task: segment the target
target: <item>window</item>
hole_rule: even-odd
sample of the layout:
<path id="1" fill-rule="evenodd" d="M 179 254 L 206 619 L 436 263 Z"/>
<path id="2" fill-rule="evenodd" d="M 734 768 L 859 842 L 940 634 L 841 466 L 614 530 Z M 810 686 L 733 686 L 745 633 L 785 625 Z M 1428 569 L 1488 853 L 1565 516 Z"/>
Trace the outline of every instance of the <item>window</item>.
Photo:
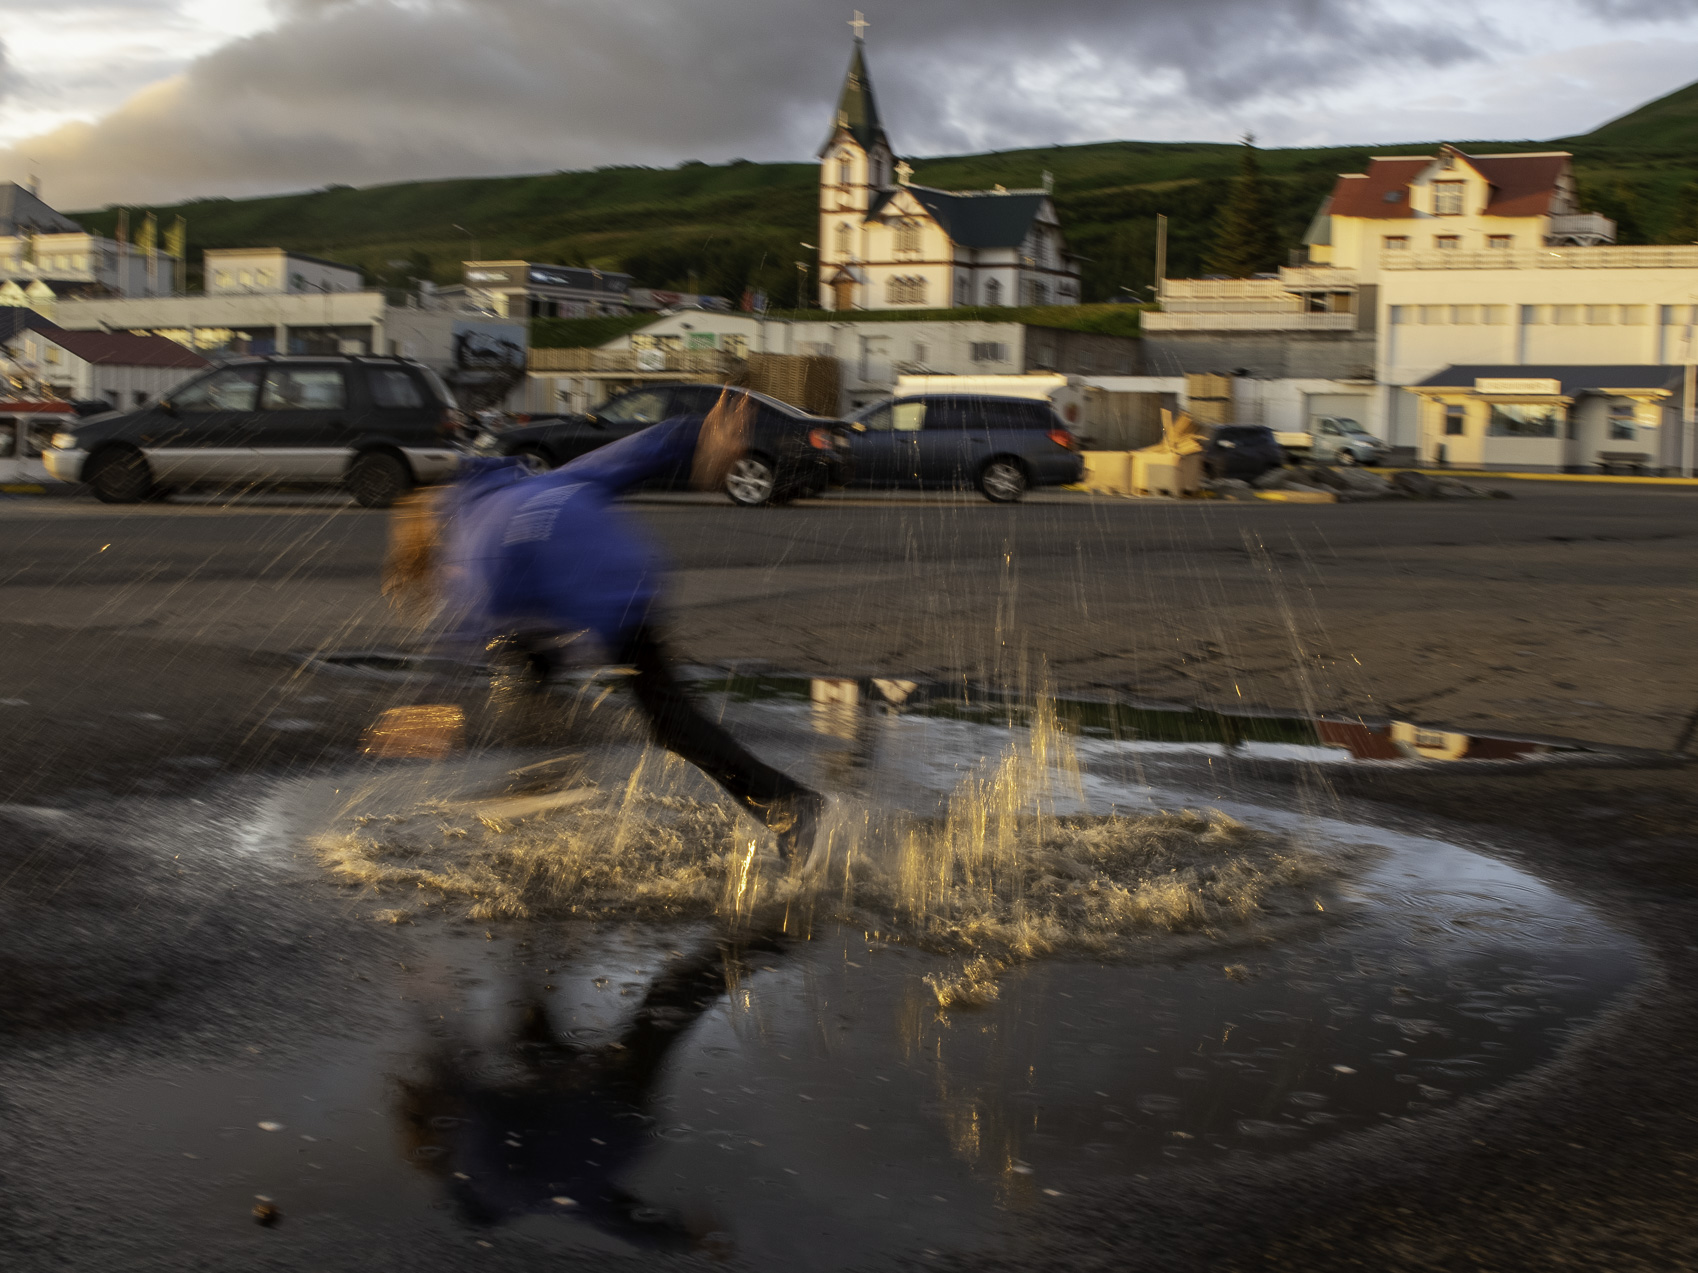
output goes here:
<path id="1" fill-rule="evenodd" d="M 1382 249 L 1386 251 L 1403 251 L 1408 249 L 1409 245 L 1408 235 L 1389 235 L 1382 238 Z"/>
<path id="2" fill-rule="evenodd" d="M 424 396 L 417 383 L 409 373 L 399 368 L 369 368 L 368 373 L 368 384 L 373 402 L 377 407 L 390 409 L 417 408 L 425 405 Z"/>
<path id="3" fill-rule="evenodd" d="M 261 369 L 256 366 L 224 369 L 193 383 L 173 395 L 169 401 L 179 410 L 189 412 L 250 411 L 255 409 Z"/>
<path id="4" fill-rule="evenodd" d="M 986 283 L 985 290 L 985 305 L 991 307 L 999 307 L 1002 303 L 1002 286 L 999 280 L 993 278 Z"/>
<path id="5" fill-rule="evenodd" d="M 966 305 L 970 303 L 970 282 L 968 277 L 963 275 L 956 278 L 955 293 L 955 301 L 957 305 Z"/>
<path id="6" fill-rule="evenodd" d="M 1503 325 L 1508 322 L 1509 306 L 1500 304 L 1482 306 L 1482 323 L 1489 325 Z"/>
<path id="7" fill-rule="evenodd" d="M 1044 282 L 1035 279 L 1026 281 L 1026 303 L 1030 305 L 1047 305 L 1049 300 L 1048 288 Z"/>
<path id="8" fill-rule="evenodd" d="M 1461 215 L 1464 210 L 1463 206 L 1465 183 L 1461 181 L 1439 181 L 1433 183 L 1433 211 L 1435 216 L 1450 216 Z"/>
<path id="9" fill-rule="evenodd" d="M 1450 307 L 1439 305 L 1424 305 L 1420 307 L 1420 321 L 1422 325 L 1443 325 L 1448 323 L 1450 316 Z"/>
<path id="10" fill-rule="evenodd" d="M 1547 312 L 1548 307 L 1536 305 L 1523 305 L 1519 307 L 1520 321 L 1522 325 L 1540 325 L 1547 321 Z"/>
<path id="11" fill-rule="evenodd" d="M 912 347 L 912 362 L 923 365 L 929 358 L 929 347 L 925 342 L 915 341 Z"/>
<path id="12" fill-rule="evenodd" d="M 1623 325 L 1644 325 L 1646 321 L 1646 305 L 1621 305 L 1619 313 L 1619 323 Z"/>
<path id="13" fill-rule="evenodd" d="M 838 185 L 847 187 L 853 184 L 853 170 L 852 159 L 848 153 L 839 156 L 838 167 Z"/>
<path id="14" fill-rule="evenodd" d="M 886 280 L 886 303 L 894 305 L 924 304 L 926 300 L 927 281 L 924 277 L 914 276 L 894 276 Z"/>
<path id="15" fill-rule="evenodd" d="M 1552 305 L 1552 322 L 1556 325 L 1578 325 L 1581 317 L 1581 307 L 1577 305 L 1567 304 Z"/>
<path id="16" fill-rule="evenodd" d="M 972 342 L 970 346 L 970 355 L 973 362 L 1007 362 L 1007 350 L 1005 345 L 999 342 Z"/>
<path id="17" fill-rule="evenodd" d="M 1410 311 L 1412 307 L 1400 305 L 1391 305 L 1389 309 L 1389 320 L 1391 325 L 1398 326 L 1408 324 L 1411 320 Z"/>
<path id="18" fill-rule="evenodd" d="M 895 233 L 895 250 L 900 253 L 919 253 L 921 249 L 921 228 L 917 222 L 907 219 L 896 222 Z"/>
<path id="19" fill-rule="evenodd" d="M 891 430 L 893 426 L 893 418 L 892 409 L 889 404 L 882 404 L 875 410 L 867 414 L 859 416 L 856 421 L 867 431 L 885 432 Z"/>
<path id="20" fill-rule="evenodd" d="M 1453 324 L 1462 325 L 1473 325 L 1479 323 L 1479 307 L 1475 305 L 1458 305 L 1452 307 L 1451 320 Z"/>
<path id="21" fill-rule="evenodd" d="M 852 240 L 852 230 L 850 225 L 846 222 L 840 224 L 836 230 L 836 249 L 839 256 L 849 256 Z"/>
<path id="22" fill-rule="evenodd" d="M 1617 399 L 1609 403 L 1608 428 L 1608 438 L 1613 441 L 1632 441 L 1636 438 L 1635 415 L 1635 404 L 1630 401 Z"/>
<path id="23" fill-rule="evenodd" d="M 892 423 L 895 431 L 906 432 L 919 431 L 926 422 L 927 405 L 922 401 L 895 402 L 892 411 Z"/>
<path id="24" fill-rule="evenodd" d="M 1492 404 L 1487 433 L 1492 437 L 1554 438 L 1558 436 L 1558 425 L 1562 413 L 1559 407 L 1540 404 Z"/>
<path id="25" fill-rule="evenodd" d="M 1444 409 L 1444 435 L 1451 437 L 1464 436 L 1465 432 L 1466 408 L 1461 405 L 1447 405 Z"/>
<path id="26" fill-rule="evenodd" d="M 273 368 L 267 377 L 259 406 L 264 410 L 325 410 L 340 409 L 345 405 L 346 395 L 343 372 L 337 368 Z"/>
<path id="27" fill-rule="evenodd" d="M 1691 320 L 1689 316 L 1691 307 L 1684 305 L 1665 305 L 1660 307 L 1661 324 L 1665 326 L 1689 324 Z"/>
<path id="28" fill-rule="evenodd" d="M 668 408 L 666 392 L 658 390 L 647 390 L 628 394 L 611 402 L 596 412 L 599 419 L 607 423 L 622 425 L 658 423 L 666 417 Z"/>
<path id="29" fill-rule="evenodd" d="M 1452 251 L 1460 249 L 1462 239 L 1457 235 L 1439 235 L 1434 238 L 1434 248 L 1443 251 Z"/>
<path id="30" fill-rule="evenodd" d="M 1587 325 L 1613 325 L 1616 317 L 1616 307 L 1612 305 L 1587 305 L 1585 309 L 1585 320 Z"/>
<path id="31" fill-rule="evenodd" d="M 1487 236 L 1486 242 L 1488 249 L 1506 251 L 1512 249 L 1514 240 L 1512 235 L 1493 234 Z"/>

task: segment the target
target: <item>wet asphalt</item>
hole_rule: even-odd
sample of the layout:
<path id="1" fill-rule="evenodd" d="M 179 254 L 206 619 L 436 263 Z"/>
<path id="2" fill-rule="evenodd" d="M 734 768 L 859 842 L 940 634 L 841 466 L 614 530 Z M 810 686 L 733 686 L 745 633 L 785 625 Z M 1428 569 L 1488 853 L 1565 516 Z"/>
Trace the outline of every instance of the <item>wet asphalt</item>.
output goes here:
<path id="1" fill-rule="evenodd" d="M 404 641 L 371 592 L 383 536 L 381 518 L 317 501 L 111 510 L 16 500 L 0 506 L 7 555 L 0 590 L 0 1248 L 14 1268 L 535 1268 L 535 1251 L 422 1239 L 406 1221 L 346 1215 L 304 1233 L 238 1216 L 188 1227 L 146 1161 L 163 1143 L 116 1163 L 90 1152 L 101 1109 L 87 1098 L 139 1066 L 179 1067 L 186 1087 L 206 1070 L 308 1062 L 316 1038 L 354 1033 L 406 985 L 372 970 L 407 961 L 415 933 L 373 926 L 367 907 L 298 858 L 231 859 L 224 843 L 278 777 L 349 763 L 376 713 L 442 690 L 303 670 L 298 652 Z M 1672 748 L 1698 698 L 1686 647 L 1694 606 L 1689 495 L 1525 486 L 1512 503 L 1341 507 L 1329 521 L 1301 508 L 1150 506 L 1067 500 L 1010 510 L 944 502 L 747 512 L 662 500 L 642 508 L 681 568 L 672 612 L 684 656 L 819 671 L 916 670 L 982 677 L 1017 675 L 1009 648 L 1045 655 L 1056 683 L 1218 705 L 1227 692 L 1274 707 L 1365 701 L 1458 722 Z M 1639 988 L 1555 1063 L 1446 1114 L 1279 1160 L 1158 1180 L 1106 1179 L 1009 1228 L 997 1256 L 914 1255 L 915 1263 L 982 1268 L 1677 1269 L 1698 1266 L 1698 1058 L 1698 795 L 1689 766 L 1669 764 L 1509 775 L 1349 774 L 1333 779 L 1341 802 L 1365 817 L 1433 828 L 1525 867 L 1634 934 L 1653 957 Z M 666 1256 L 610 1252 L 596 1263 L 647 1268 Z M 174 807 L 186 812 L 181 839 L 158 834 Z"/>

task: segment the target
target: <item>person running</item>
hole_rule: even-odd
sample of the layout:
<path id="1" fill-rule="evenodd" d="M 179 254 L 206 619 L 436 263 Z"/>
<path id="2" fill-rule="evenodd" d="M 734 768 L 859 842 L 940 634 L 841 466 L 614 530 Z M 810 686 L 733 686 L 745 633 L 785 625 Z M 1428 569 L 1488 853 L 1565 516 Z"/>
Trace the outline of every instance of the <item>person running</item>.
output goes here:
<path id="1" fill-rule="evenodd" d="M 748 429 L 746 400 L 725 395 L 705 418 L 675 417 L 597 449 L 551 472 L 529 475 L 517 458 L 467 458 L 453 483 L 418 493 L 396 508 L 382 584 L 385 596 L 416 611 L 434 608 L 444 636 L 526 664 L 540 687 L 554 671 L 559 640 L 589 630 L 613 660 L 634 670 L 629 685 L 648 720 L 654 741 L 699 768 L 773 831 L 784 859 L 810 853 L 824 805 L 823 797 L 760 760 L 705 714 L 674 671 L 654 614 L 661 592 L 663 559 L 636 521 L 614 502 L 620 494 L 651 479 L 686 471 L 696 489 L 719 489 L 732 463 L 746 451 Z"/>

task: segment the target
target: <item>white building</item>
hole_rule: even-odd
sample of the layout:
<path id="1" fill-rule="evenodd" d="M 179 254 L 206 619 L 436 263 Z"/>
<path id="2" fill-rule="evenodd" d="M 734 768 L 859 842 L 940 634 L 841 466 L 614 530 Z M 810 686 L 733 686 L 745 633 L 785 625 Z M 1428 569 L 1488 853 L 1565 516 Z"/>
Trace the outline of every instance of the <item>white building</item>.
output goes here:
<path id="1" fill-rule="evenodd" d="M 151 403 L 209 363 L 207 359 L 168 339 L 123 333 L 30 328 L 20 332 L 9 347 L 16 365 L 28 376 L 49 388 L 57 397 L 70 401 L 104 400 L 115 408 L 126 409 Z"/>
<path id="2" fill-rule="evenodd" d="M 87 294 L 129 296 L 168 295 L 175 290 L 177 259 L 163 252 L 141 253 L 131 246 L 87 231 L 46 204 L 32 191 L 11 183 L 0 183 L 0 305 L 28 305 L 50 317 L 54 298 Z"/>
<path id="3" fill-rule="evenodd" d="M 204 289 L 207 295 L 325 293 L 359 292 L 365 287 L 360 269 L 340 263 L 272 247 L 236 249 L 208 249 L 203 253 Z"/>
<path id="4" fill-rule="evenodd" d="M 516 318 L 553 317 L 571 318 L 628 314 L 632 279 L 630 275 L 588 267 L 541 264 L 511 260 L 463 261 L 463 289 L 441 289 L 445 299 L 463 295 L 468 302 L 495 315 Z"/>
<path id="5" fill-rule="evenodd" d="M 833 310 L 1075 304 L 1081 299 L 1078 262 L 1066 249 L 1048 185 L 1038 190 L 947 191 L 912 184 L 907 163 L 896 163 L 878 112 L 858 33 L 831 136 L 820 153 L 819 304 Z"/>

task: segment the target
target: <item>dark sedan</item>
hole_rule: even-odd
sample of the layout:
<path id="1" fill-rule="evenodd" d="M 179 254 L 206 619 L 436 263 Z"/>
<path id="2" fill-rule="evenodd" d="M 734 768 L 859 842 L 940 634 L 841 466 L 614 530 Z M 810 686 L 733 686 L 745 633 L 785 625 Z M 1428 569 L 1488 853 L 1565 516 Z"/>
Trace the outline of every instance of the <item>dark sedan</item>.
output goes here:
<path id="1" fill-rule="evenodd" d="M 1264 426 L 1246 425 L 1223 425 L 1214 430 L 1204 454 L 1204 469 L 1212 479 L 1229 478 L 1251 481 L 1265 473 L 1284 464 L 1285 456 L 1271 429 Z"/>
<path id="2" fill-rule="evenodd" d="M 844 422 L 816 416 L 757 392 L 713 384 L 665 384 L 639 387 L 619 394 L 589 413 L 537 418 L 512 428 L 482 433 L 473 448 L 479 454 L 518 456 L 539 471 L 553 468 L 650 425 L 678 415 L 707 415 L 723 392 L 746 399 L 752 409 L 750 451 L 734 464 L 724 489 L 733 502 L 748 506 L 776 503 L 821 492 L 829 486 L 845 484 L 850 472 Z M 689 473 L 683 469 L 656 484 L 662 489 L 685 489 Z"/>

